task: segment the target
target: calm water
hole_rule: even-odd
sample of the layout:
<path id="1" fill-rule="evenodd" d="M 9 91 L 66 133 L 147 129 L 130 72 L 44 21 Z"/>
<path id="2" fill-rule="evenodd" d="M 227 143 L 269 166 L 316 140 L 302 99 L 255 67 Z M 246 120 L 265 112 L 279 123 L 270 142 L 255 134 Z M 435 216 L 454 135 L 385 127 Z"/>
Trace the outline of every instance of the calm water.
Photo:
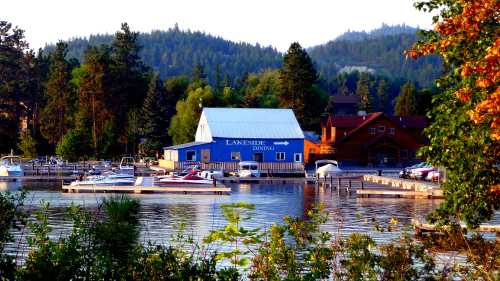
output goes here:
<path id="1" fill-rule="evenodd" d="M 297 184 L 231 184 L 232 191 L 231 195 L 142 194 L 130 194 L 131 197 L 139 200 L 141 204 L 140 218 L 141 224 L 141 240 L 157 243 L 168 243 L 171 235 L 176 233 L 179 224 L 183 222 L 187 224 L 187 232 L 200 239 L 210 231 L 225 224 L 220 207 L 221 204 L 243 201 L 256 205 L 255 214 L 247 226 L 266 228 L 275 222 L 281 222 L 285 215 L 302 217 L 317 203 L 324 203 L 330 215 L 330 219 L 323 229 L 343 236 L 353 232 L 369 233 L 377 242 L 386 242 L 399 236 L 405 225 L 409 225 L 412 218 L 421 218 L 439 205 L 440 200 L 376 198 L 358 198 L 354 195 L 340 194 L 311 185 Z M 74 203 L 93 209 L 105 198 L 114 195 L 99 193 L 63 193 L 59 191 L 60 183 L 26 183 L 22 184 L 29 192 L 25 205 L 30 211 L 39 209 L 41 199 L 50 203 L 50 224 L 54 231 L 52 236 L 57 236 L 68 232 L 71 226 L 70 222 L 65 218 L 65 208 Z M 394 232 L 376 232 L 372 218 L 383 226 L 388 226 L 391 218 L 396 218 L 399 223 Z M 20 187 L 21 183 L 10 183 L 0 182 L 0 190 L 14 190 Z M 26 231 L 15 233 L 22 247 Z M 500 222 L 498 214 L 494 222 Z"/>

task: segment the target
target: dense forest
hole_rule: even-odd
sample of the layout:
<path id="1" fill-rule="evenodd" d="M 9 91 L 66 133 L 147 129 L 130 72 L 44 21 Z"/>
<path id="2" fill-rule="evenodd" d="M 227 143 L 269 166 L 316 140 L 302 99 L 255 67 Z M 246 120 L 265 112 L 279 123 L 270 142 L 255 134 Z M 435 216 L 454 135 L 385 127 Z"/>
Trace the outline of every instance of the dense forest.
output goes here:
<path id="1" fill-rule="evenodd" d="M 150 66 L 164 78 L 180 75 L 190 75 L 196 64 L 204 65 L 208 81 L 213 85 L 217 79 L 228 79 L 233 86 L 247 73 L 252 73 L 267 69 L 276 69 L 281 67 L 283 54 L 270 47 L 263 47 L 246 43 L 237 43 L 199 32 L 183 31 L 177 26 L 166 31 L 153 31 L 149 33 L 139 33 L 138 42 L 142 47 L 139 54 L 146 65 Z M 429 57 L 416 60 L 407 60 L 402 53 L 417 41 L 417 29 L 403 25 L 389 26 L 383 24 L 380 28 L 367 32 L 348 31 L 334 40 L 322 45 L 312 47 L 307 50 L 314 62 L 319 72 L 320 78 L 330 85 L 334 76 L 339 72 L 348 72 L 358 69 L 368 69 L 379 75 L 392 79 L 411 80 L 425 87 L 430 86 L 432 81 L 441 74 L 441 60 L 437 57 Z M 75 58 L 82 62 L 87 45 L 96 46 L 103 44 L 111 44 L 114 35 L 92 35 L 87 38 L 76 38 L 68 41 L 68 58 Z M 52 51 L 55 46 L 47 46 L 46 51 Z"/>
<path id="2" fill-rule="evenodd" d="M 429 107 L 432 90 L 422 88 L 421 84 L 410 79 L 398 78 L 360 67 L 334 71 L 328 80 L 322 77 L 312 56 L 298 43 L 292 43 L 286 53 L 281 54 L 273 49 L 241 43 L 234 43 L 200 33 L 180 31 L 177 27 L 168 31 L 143 34 L 132 31 L 126 23 L 114 35 L 92 36 L 89 41 L 80 39 L 59 43 L 36 53 L 30 49 L 24 37 L 24 31 L 5 21 L 0 21 L 0 50 L 0 119 L 0 152 L 5 153 L 13 149 L 29 157 L 54 153 L 68 160 L 87 158 L 114 158 L 124 153 L 150 155 L 157 154 L 164 145 L 192 142 L 202 107 L 273 107 L 292 108 L 304 130 L 319 131 L 321 118 L 334 110 L 333 95 L 359 95 L 358 110 L 368 112 L 383 111 L 388 114 L 409 115 L 423 115 Z"/>

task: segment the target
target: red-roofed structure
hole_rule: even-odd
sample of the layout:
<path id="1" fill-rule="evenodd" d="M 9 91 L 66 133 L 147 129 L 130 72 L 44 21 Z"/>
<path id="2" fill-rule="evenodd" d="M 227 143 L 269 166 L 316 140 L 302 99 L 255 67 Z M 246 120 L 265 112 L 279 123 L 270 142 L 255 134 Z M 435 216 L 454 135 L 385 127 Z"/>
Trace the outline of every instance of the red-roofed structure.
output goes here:
<path id="1" fill-rule="evenodd" d="M 345 164 L 362 165 L 376 165 L 380 164 L 391 165 L 395 165 L 414 160 L 416 150 L 425 144 L 426 140 L 422 133 L 423 129 L 427 126 L 427 120 L 424 116 L 396 117 L 388 116 L 380 111 L 363 116 L 330 116 L 322 121 L 322 131 L 321 142 L 316 150 L 320 152 L 308 157 L 312 160 L 323 158 L 333 158 Z"/>

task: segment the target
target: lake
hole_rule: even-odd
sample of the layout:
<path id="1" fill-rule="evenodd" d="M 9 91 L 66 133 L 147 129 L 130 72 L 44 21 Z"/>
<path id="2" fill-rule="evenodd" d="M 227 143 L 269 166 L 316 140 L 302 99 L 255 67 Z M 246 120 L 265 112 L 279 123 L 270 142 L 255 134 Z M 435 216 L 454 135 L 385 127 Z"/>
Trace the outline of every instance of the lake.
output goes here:
<path id="1" fill-rule="evenodd" d="M 318 187 L 312 184 L 229 184 L 233 192 L 229 195 L 192 195 L 159 193 L 155 194 L 129 194 L 129 196 L 140 201 L 141 241 L 165 244 L 178 229 L 180 223 L 186 223 L 188 233 L 201 240 L 210 230 L 226 225 L 219 205 L 243 201 L 257 205 L 253 216 L 246 226 L 265 229 L 276 222 L 280 223 L 285 215 L 303 217 L 315 204 L 323 203 L 329 213 L 329 221 L 323 226 L 324 230 L 344 236 L 354 232 L 368 233 L 379 243 L 387 242 L 399 236 L 413 218 L 423 218 L 430 211 L 437 207 L 441 201 L 424 199 L 380 198 L 358 198 L 353 194 L 339 193 Z M 0 190 L 15 190 L 22 185 L 29 191 L 25 204 L 29 212 L 38 209 L 42 199 L 50 204 L 49 215 L 50 225 L 53 229 L 52 237 L 56 237 L 69 231 L 72 225 L 65 217 L 65 210 L 72 202 L 90 209 L 96 208 L 104 198 L 116 195 L 101 193 L 60 193 L 60 182 L 42 182 L 10 183 L 0 182 Z M 375 221 L 382 226 L 388 226 L 392 218 L 397 219 L 398 224 L 392 232 L 374 230 Z M 14 233 L 18 241 L 22 241 L 20 248 L 24 245 L 25 231 Z M 500 222 L 498 214 L 493 222 Z"/>

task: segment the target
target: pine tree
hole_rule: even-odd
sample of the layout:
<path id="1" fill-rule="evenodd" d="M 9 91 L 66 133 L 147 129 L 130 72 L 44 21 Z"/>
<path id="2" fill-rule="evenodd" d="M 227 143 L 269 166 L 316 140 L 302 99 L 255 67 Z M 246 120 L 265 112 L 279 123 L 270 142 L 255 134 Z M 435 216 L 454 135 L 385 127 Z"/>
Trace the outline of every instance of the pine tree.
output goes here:
<path id="1" fill-rule="evenodd" d="M 46 84 L 46 90 L 47 104 L 41 114 L 41 132 L 51 145 L 59 142 L 69 128 L 71 120 L 73 100 L 74 96 L 70 85 L 71 73 L 70 66 L 66 58 L 68 48 L 66 43 L 58 42 L 55 50 L 50 56 L 51 63 L 49 70 L 48 80 Z"/>
<path id="2" fill-rule="evenodd" d="M 366 73 L 362 73 L 356 85 L 356 95 L 360 97 L 360 102 L 359 107 L 359 111 L 372 112 L 373 106 L 372 98 L 371 96 L 369 84 L 369 78 L 367 74 Z"/>
<path id="3" fill-rule="evenodd" d="M 400 92 L 399 96 L 396 98 L 395 103 L 394 111 L 396 116 L 412 116 L 418 114 L 418 107 L 415 88 L 412 82 L 409 81 L 403 85 Z"/>
<path id="4" fill-rule="evenodd" d="M 169 114 L 167 105 L 166 92 L 162 82 L 157 73 L 151 79 L 149 85 L 147 95 L 144 102 L 142 110 L 144 121 L 143 127 L 145 140 L 144 147 L 145 150 L 150 153 L 160 151 L 163 146 L 167 143 L 168 135 L 169 118 L 166 118 Z"/>
<path id="5" fill-rule="evenodd" d="M 383 79 L 382 78 L 379 82 L 378 88 L 377 89 L 378 107 L 378 111 L 384 112 L 388 102 L 388 97 L 386 81 Z"/>
<path id="6" fill-rule="evenodd" d="M 298 120 L 305 129 L 309 129 L 315 125 L 311 123 L 311 117 L 315 114 L 315 110 L 312 105 L 315 104 L 316 93 L 313 89 L 313 84 L 319 79 L 311 59 L 305 50 L 301 47 L 299 43 L 292 43 L 283 59 L 283 66 L 280 71 L 279 76 L 280 84 L 280 88 L 278 96 L 281 107 L 293 109 Z"/>

